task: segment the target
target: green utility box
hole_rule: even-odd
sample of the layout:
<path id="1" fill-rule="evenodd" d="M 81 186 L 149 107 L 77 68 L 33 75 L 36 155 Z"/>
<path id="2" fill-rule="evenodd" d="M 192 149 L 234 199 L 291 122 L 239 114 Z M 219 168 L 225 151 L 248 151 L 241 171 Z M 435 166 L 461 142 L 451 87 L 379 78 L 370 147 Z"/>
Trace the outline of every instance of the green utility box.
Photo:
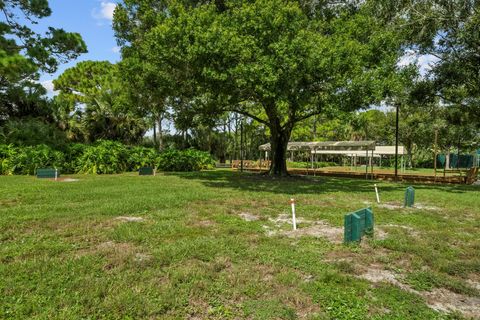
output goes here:
<path id="1" fill-rule="evenodd" d="M 60 173 L 59 173 L 58 169 L 48 168 L 41 168 L 43 169 L 38 169 L 36 170 L 36 174 L 37 178 L 49 178 L 54 179 L 60 177 Z"/>
<path id="2" fill-rule="evenodd" d="M 345 214 L 344 221 L 344 242 L 346 243 L 355 241 L 358 242 L 360 241 L 363 235 L 373 235 L 374 229 L 374 223 L 373 212 L 371 208 L 365 208 L 346 215 Z"/>
<path id="3" fill-rule="evenodd" d="M 404 207 L 413 207 L 415 200 L 415 189 L 412 187 L 410 186 L 406 189 L 405 194 Z"/>
<path id="4" fill-rule="evenodd" d="M 154 168 L 152 167 L 141 167 L 139 170 L 139 175 L 143 176 L 144 175 L 154 175 Z"/>

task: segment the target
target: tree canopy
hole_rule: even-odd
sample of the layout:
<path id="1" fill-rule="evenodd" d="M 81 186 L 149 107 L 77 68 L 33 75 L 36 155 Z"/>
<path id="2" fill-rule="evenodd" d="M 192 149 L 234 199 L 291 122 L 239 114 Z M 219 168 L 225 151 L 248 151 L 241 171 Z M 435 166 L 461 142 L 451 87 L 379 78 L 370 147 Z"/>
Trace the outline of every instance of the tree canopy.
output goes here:
<path id="1" fill-rule="evenodd" d="M 329 14 L 309 15 L 298 1 L 260 0 L 244 2 L 224 1 L 220 7 L 218 3 L 195 3 L 169 2 L 158 8 L 150 5 L 149 1 L 129 1 L 119 5 L 115 14 L 115 28 L 119 43 L 124 45 L 124 56 L 137 55 L 153 66 L 164 87 L 174 89 L 176 95 L 186 98 L 194 110 L 212 115 L 230 111 L 245 115 L 267 126 L 271 132 L 272 154 L 272 174 L 286 175 L 285 148 L 295 124 L 314 115 L 333 110 L 357 110 L 381 99 L 386 81 L 395 68 L 399 53 L 399 48 L 395 33 L 388 31 L 366 12 L 362 6 L 337 5 L 333 13 L 331 4 L 316 8 L 316 13 L 328 10 Z"/>
<path id="2" fill-rule="evenodd" d="M 31 25 L 37 24 L 38 20 L 49 16 L 51 11 L 47 0 L 1 0 L 0 5 L 0 10 L 4 18 L 0 23 L 0 120 L 10 117 L 34 116 L 42 112 L 35 110 L 35 101 L 46 92 L 37 82 L 39 71 L 46 72 L 54 72 L 59 64 L 76 58 L 87 51 L 86 46 L 79 33 L 71 33 L 50 26 L 45 34 L 38 34 L 32 30 Z"/>

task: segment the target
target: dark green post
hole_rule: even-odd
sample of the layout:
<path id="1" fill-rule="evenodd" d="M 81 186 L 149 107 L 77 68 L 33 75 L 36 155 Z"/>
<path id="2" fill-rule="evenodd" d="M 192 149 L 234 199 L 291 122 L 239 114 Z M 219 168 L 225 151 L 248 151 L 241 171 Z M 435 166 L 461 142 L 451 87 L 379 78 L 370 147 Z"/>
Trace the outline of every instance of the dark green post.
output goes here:
<path id="1" fill-rule="evenodd" d="M 154 175 L 154 168 L 152 167 L 141 167 L 139 170 L 139 175 L 143 176 L 150 175 Z"/>
<path id="2" fill-rule="evenodd" d="M 359 242 L 364 234 L 372 236 L 374 232 L 374 222 L 373 213 L 371 208 L 365 208 L 346 215 L 345 214 L 344 221 L 344 242 L 346 243 L 356 241 L 354 242 Z"/>
<path id="3" fill-rule="evenodd" d="M 415 199 L 415 189 L 412 187 L 410 186 L 406 189 L 405 194 L 404 207 L 413 207 Z"/>

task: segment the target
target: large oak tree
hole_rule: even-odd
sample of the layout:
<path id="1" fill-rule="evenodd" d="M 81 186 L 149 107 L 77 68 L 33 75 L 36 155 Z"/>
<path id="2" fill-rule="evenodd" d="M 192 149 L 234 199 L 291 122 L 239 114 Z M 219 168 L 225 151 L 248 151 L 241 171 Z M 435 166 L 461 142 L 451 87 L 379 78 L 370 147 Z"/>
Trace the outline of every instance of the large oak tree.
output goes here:
<path id="1" fill-rule="evenodd" d="M 270 0 L 230 1 L 171 1 L 125 0 L 117 7 L 114 18 L 114 27 L 125 58 L 133 55 L 155 69 L 160 85 L 158 89 L 187 100 L 196 111 L 214 116 L 226 111 L 235 112 L 249 117 L 269 128 L 272 148 L 272 162 L 270 173 L 274 175 L 286 175 L 286 148 L 292 131 L 297 123 L 315 115 L 334 110 L 350 111 L 363 108 L 381 99 L 389 77 L 395 69 L 400 52 L 396 35 L 372 17 L 364 4 L 355 5 L 353 1 L 317 2 Z"/>

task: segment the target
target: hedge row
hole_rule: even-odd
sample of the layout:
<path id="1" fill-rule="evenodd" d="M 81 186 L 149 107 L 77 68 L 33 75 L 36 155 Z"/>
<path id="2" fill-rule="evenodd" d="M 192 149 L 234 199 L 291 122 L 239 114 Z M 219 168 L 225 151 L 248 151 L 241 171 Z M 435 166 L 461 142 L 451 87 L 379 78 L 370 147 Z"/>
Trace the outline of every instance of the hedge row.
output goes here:
<path id="1" fill-rule="evenodd" d="M 34 175 L 37 168 L 58 168 L 64 173 L 110 174 L 135 171 L 144 166 L 151 166 L 163 171 L 196 171 L 213 167 L 214 161 L 209 153 L 191 149 L 182 151 L 170 149 L 160 153 L 151 148 L 126 146 L 118 142 L 103 140 L 92 145 L 78 144 L 71 144 L 63 151 L 55 150 L 45 145 L 18 147 L 11 145 L 0 145 L 0 174 L 4 175 L 19 174 L 25 174 Z"/>

